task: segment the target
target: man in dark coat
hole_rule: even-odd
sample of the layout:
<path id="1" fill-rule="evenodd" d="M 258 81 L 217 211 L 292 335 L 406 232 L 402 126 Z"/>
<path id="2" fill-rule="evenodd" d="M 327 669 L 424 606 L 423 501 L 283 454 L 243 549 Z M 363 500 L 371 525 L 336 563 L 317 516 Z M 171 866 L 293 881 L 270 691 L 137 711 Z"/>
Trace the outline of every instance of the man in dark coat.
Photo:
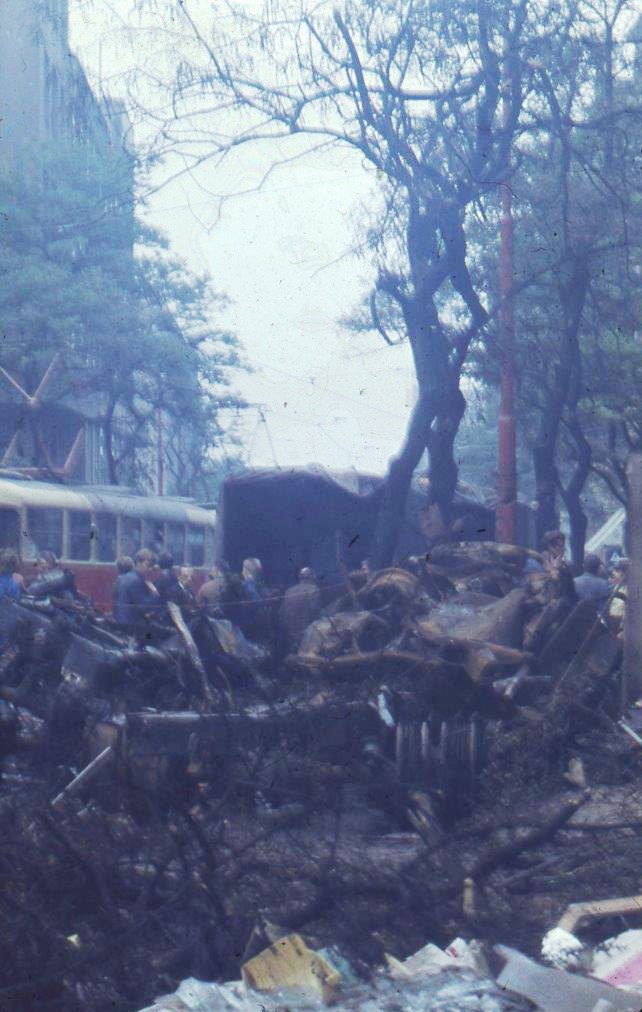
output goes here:
<path id="1" fill-rule="evenodd" d="M 151 582 L 151 574 L 155 564 L 155 557 L 149 549 L 140 549 L 134 557 L 134 569 L 123 576 L 120 586 L 120 622 L 124 625 L 132 627 L 139 625 L 149 615 L 159 614 L 161 602 L 158 592 Z"/>
<path id="2" fill-rule="evenodd" d="M 112 589 L 112 608 L 113 616 L 116 622 L 122 623 L 121 604 L 123 578 L 134 569 L 134 562 L 132 558 L 128 556 L 120 556 L 116 561 L 117 576 Z"/>
<path id="3" fill-rule="evenodd" d="M 163 604 L 170 602 L 179 603 L 180 593 L 180 586 L 179 581 L 174 569 L 174 559 L 170 554 L 164 553 L 159 557 L 158 564 L 161 574 L 156 583 L 156 587 Z"/>

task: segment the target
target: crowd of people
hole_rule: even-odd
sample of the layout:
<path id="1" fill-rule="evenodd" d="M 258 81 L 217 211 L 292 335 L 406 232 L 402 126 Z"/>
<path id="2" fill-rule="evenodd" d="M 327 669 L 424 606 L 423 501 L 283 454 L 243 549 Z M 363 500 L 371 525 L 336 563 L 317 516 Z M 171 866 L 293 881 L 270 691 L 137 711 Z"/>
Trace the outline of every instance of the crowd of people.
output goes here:
<path id="1" fill-rule="evenodd" d="M 616 631 L 621 631 L 626 611 L 626 592 L 628 573 L 628 559 L 616 555 L 608 567 L 597 554 L 587 553 L 584 558 L 582 572 L 573 578 L 575 592 L 579 601 L 588 600 L 594 602 L 599 611 Z M 538 572 L 559 572 L 562 567 L 568 568 L 565 558 L 566 546 L 566 536 L 560 531 L 551 531 L 544 535 L 543 542 L 542 562 L 531 557 L 527 560 L 524 569 L 526 579 Z"/>
<path id="2" fill-rule="evenodd" d="M 35 565 L 36 575 L 27 588 L 25 580 L 19 569 L 19 559 L 17 553 L 9 549 L 5 549 L 0 552 L 0 602 L 5 599 L 18 601 L 24 593 L 33 596 L 46 596 L 49 592 L 56 593 L 59 597 L 68 599 L 81 597 L 76 588 L 73 574 L 59 566 L 58 561 L 52 552 L 45 551 L 37 559 Z M 3 645 L 4 639 L 0 629 L 0 649 Z"/>
<path id="3" fill-rule="evenodd" d="M 212 615 L 229 619 L 250 638 L 258 642 L 279 640 L 285 649 L 296 649 L 305 630 L 322 612 L 322 596 L 314 573 L 308 566 L 302 569 L 295 584 L 281 593 L 267 587 L 260 559 L 248 558 L 243 562 L 240 573 L 234 573 L 224 562 L 212 567 L 205 581 L 196 590 L 193 568 L 175 565 L 171 555 L 163 551 L 158 557 L 150 549 L 142 548 L 133 557 L 123 556 L 116 561 L 112 598 L 112 616 L 116 626 L 132 632 L 148 622 L 168 618 L 168 604 L 175 604 L 188 613 L 201 609 Z M 545 535 L 541 558 L 528 557 L 524 569 L 524 578 L 529 579 L 538 573 L 562 573 L 573 582 L 577 599 L 594 601 L 603 615 L 619 631 L 624 621 L 628 562 L 618 557 L 609 570 L 596 554 L 586 554 L 582 573 L 574 577 L 565 559 L 566 541 L 563 532 L 553 531 Z M 73 574 L 62 566 L 52 552 L 44 551 L 37 560 L 35 578 L 27 585 L 19 570 L 19 561 L 15 552 L 6 549 L 0 552 L 0 599 L 18 600 L 23 594 L 90 603 L 76 588 Z"/>
<path id="4" fill-rule="evenodd" d="M 169 604 L 177 604 L 186 614 L 201 609 L 213 616 L 229 618 L 249 637 L 259 642 L 278 637 L 286 648 L 295 649 L 304 630 L 321 612 L 321 594 L 313 571 L 309 568 L 302 569 L 296 583 L 281 594 L 267 588 L 260 559 L 249 558 L 244 561 L 240 573 L 236 574 L 223 562 L 211 568 L 204 583 L 196 590 L 194 569 L 186 566 L 176 566 L 170 553 L 162 553 L 158 556 L 148 548 L 142 548 L 133 557 L 122 556 L 116 560 L 112 596 L 112 617 L 115 624 L 124 631 L 134 631 L 150 621 L 162 621 L 167 617 Z M 50 597 L 83 603 L 90 603 L 76 588 L 73 574 L 62 566 L 52 552 L 45 552 L 35 561 L 36 575 L 27 586 L 19 570 L 19 559 L 13 551 L 5 550 L 0 553 L 0 599 L 19 600 L 24 593 L 32 597 Z"/>
<path id="5" fill-rule="evenodd" d="M 300 571 L 297 582 L 282 594 L 267 587 L 260 560 L 255 558 L 244 559 L 240 573 L 234 573 L 223 561 L 211 568 L 204 583 L 195 591 L 193 570 L 187 566 L 176 567 L 170 554 L 161 554 L 157 561 L 151 550 L 142 549 L 133 557 L 121 557 L 116 564 L 118 574 L 113 589 L 113 617 L 120 626 L 131 628 L 150 618 L 162 616 L 172 602 L 188 613 L 200 608 L 213 616 L 229 618 L 250 638 L 259 642 L 280 638 L 286 648 L 295 649 L 304 630 L 321 613 L 321 594 L 313 571 L 306 567 Z"/>

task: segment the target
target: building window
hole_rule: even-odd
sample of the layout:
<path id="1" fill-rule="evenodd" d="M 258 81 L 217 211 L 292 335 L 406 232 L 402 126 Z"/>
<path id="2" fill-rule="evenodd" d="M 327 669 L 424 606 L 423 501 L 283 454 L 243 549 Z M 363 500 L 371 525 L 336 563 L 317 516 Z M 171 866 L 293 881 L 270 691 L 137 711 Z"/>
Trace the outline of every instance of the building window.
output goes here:
<path id="1" fill-rule="evenodd" d="M 69 517 L 69 558 L 73 560 L 82 561 L 88 561 L 91 557 L 92 529 L 91 515 L 87 512 L 75 511 L 70 511 L 68 515 Z"/>
<path id="2" fill-rule="evenodd" d="M 141 523 L 140 519 L 129 517 L 123 517 L 121 523 L 121 535 L 120 554 L 133 557 L 140 550 L 142 542 L 141 537 Z"/>
<path id="3" fill-rule="evenodd" d="M 153 520 L 145 520 L 143 523 L 143 543 L 145 547 L 151 550 L 158 556 L 165 551 L 165 542 L 164 523 Z"/>
<path id="4" fill-rule="evenodd" d="M 28 534 L 35 549 L 36 554 L 51 550 L 58 559 L 62 553 L 63 531 L 63 513 L 62 509 L 44 508 L 28 508 L 27 513 L 27 522 Z"/>
<path id="5" fill-rule="evenodd" d="M 95 529 L 97 542 L 97 557 L 100 562 L 114 562 L 117 554 L 117 517 L 104 513 L 96 515 L 96 525 Z"/>
<path id="6" fill-rule="evenodd" d="M 177 565 L 181 565 L 184 560 L 185 534 L 185 527 L 181 524 L 169 522 L 166 526 L 167 535 L 166 536 L 166 544 L 167 550 L 172 556 Z"/>

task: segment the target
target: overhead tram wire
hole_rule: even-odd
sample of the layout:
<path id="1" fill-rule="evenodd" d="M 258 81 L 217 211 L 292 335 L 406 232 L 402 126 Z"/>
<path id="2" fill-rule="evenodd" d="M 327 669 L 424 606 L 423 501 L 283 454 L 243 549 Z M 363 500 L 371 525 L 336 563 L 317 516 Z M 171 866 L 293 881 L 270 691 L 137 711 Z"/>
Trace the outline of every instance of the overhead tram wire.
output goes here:
<path id="1" fill-rule="evenodd" d="M 384 414 L 404 422 L 407 420 L 406 416 L 363 400 L 363 399 L 350 396 L 331 389 L 327 387 L 318 387 L 319 393 L 326 393 L 351 403 L 369 408 L 374 411 L 380 414 Z M 316 378 L 309 378 L 301 377 L 269 364 L 253 358 L 253 362 L 263 368 L 277 373 L 304 385 L 315 387 Z"/>
<path id="2" fill-rule="evenodd" d="M 264 425 L 273 460 L 275 466 L 277 470 L 281 470 L 277 460 L 271 435 L 265 414 L 264 409 L 259 406 L 258 411 L 260 420 Z"/>
<path id="3" fill-rule="evenodd" d="M 253 359 L 254 364 L 258 365 L 265 369 L 278 373 L 294 381 L 309 387 L 311 386 L 320 393 L 331 395 L 350 403 L 368 408 L 375 412 L 394 418 L 403 422 L 408 421 L 406 416 L 374 404 L 359 397 L 352 397 L 327 387 L 316 386 L 318 377 L 308 377 L 298 376 L 259 360 Z M 173 383 L 173 388 L 195 392 L 194 387 L 189 384 L 181 383 Z M 250 407 L 256 406 L 250 403 Z"/>

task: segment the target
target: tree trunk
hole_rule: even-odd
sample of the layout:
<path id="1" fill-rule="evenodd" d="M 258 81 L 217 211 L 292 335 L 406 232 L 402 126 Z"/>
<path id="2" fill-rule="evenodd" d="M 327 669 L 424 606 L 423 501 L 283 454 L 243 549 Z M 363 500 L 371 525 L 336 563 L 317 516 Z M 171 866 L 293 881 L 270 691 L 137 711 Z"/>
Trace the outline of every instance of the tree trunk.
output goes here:
<path id="1" fill-rule="evenodd" d="M 419 397 L 412 414 L 403 446 L 398 456 L 392 460 L 385 483 L 382 501 L 380 505 L 370 555 L 370 563 L 373 569 L 383 568 L 391 564 L 398 539 L 400 529 L 406 507 L 407 499 L 413 474 L 420 461 L 428 442 L 431 425 L 435 417 L 435 409 L 431 399 L 426 392 Z"/>
<path id="2" fill-rule="evenodd" d="M 536 489 L 537 510 L 536 523 L 537 545 L 541 545 L 544 534 L 557 527 L 556 491 L 557 487 L 557 474 L 554 459 L 557 432 L 547 431 L 544 419 L 542 425 L 544 431 L 533 448 L 533 464 Z"/>
<path id="3" fill-rule="evenodd" d="M 449 524 L 452 514 L 452 502 L 457 488 L 458 470 L 454 455 L 454 445 L 457 433 L 466 408 L 465 399 L 458 386 L 443 400 L 428 436 L 430 492 L 428 500 L 438 506 L 444 524 Z"/>
<path id="4" fill-rule="evenodd" d="M 413 355 L 415 371 L 420 393 L 401 452 L 390 464 L 370 555 L 371 566 L 378 568 L 392 563 L 413 474 L 425 450 L 429 451 L 429 470 L 430 488 L 428 504 L 436 504 L 445 524 L 450 521 L 452 502 L 457 487 L 458 471 L 454 456 L 454 441 L 467 404 L 459 386 L 462 360 L 453 363 L 454 347 L 444 330 L 435 301 L 441 287 L 448 277 L 468 306 L 473 322 L 467 338 L 466 348 L 474 333 L 484 322 L 485 316 L 467 272 L 465 238 L 461 218 L 461 209 L 441 209 L 441 217 L 413 205 L 410 210 L 407 239 L 414 293 L 412 297 L 395 295 L 402 309 Z"/>
<path id="5" fill-rule="evenodd" d="M 457 385 L 447 398 L 441 396 L 438 401 L 433 392 L 425 391 L 417 401 L 400 454 L 391 462 L 379 511 L 370 556 L 372 568 L 381 568 L 392 564 L 413 475 L 427 447 L 430 459 L 429 469 L 430 489 L 428 501 L 438 506 L 443 522 L 447 524 L 451 520 L 452 502 L 457 486 L 458 470 L 454 455 L 454 444 L 460 422 L 467 404 Z"/>
<path id="6" fill-rule="evenodd" d="M 584 563 L 584 549 L 587 527 L 587 519 L 581 500 L 581 495 L 590 473 L 592 461 L 592 448 L 583 430 L 578 411 L 582 387 L 582 361 L 579 343 L 576 341 L 574 366 L 569 408 L 570 418 L 567 422 L 567 428 L 576 446 L 577 460 L 572 477 L 566 488 L 560 486 L 569 519 L 571 556 L 573 564 L 581 571 Z"/>
<path id="7" fill-rule="evenodd" d="M 537 534 L 539 543 L 546 532 L 557 527 L 556 495 L 558 484 L 558 474 L 555 459 L 560 426 L 565 406 L 572 391 L 573 368 L 578 355 L 578 335 L 589 279 L 588 267 L 584 257 L 576 255 L 566 276 L 561 279 L 558 286 L 564 317 L 564 323 L 559 358 L 555 372 L 554 380 L 547 393 L 533 455 L 537 502 Z"/>
<path id="8" fill-rule="evenodd" d="M 580 500 L 579 495 L 570 499 L 565 499 L 565 504 L 569 520 L 570 530 L 570 548 L 572 561 L 578 572 L 582 572 L 584 559 L 584 548 L 588 521 Z"/>
<path id="9" fill-rule="evenodd" d="M 578 572 L 583 571 L 585 543 L 588 523 L 581 499 L 581 495 L 591 470 L 592 456 L 592 449 L 583 431 L 576 413 L 574 412 L 569 426 L 569 430 L 575 442 L 578 456 L 574 472 L 570 482 L 566 488 L 561 487 L 562 494 L 570 525 L 570 541 L 571 559 Z"/>

